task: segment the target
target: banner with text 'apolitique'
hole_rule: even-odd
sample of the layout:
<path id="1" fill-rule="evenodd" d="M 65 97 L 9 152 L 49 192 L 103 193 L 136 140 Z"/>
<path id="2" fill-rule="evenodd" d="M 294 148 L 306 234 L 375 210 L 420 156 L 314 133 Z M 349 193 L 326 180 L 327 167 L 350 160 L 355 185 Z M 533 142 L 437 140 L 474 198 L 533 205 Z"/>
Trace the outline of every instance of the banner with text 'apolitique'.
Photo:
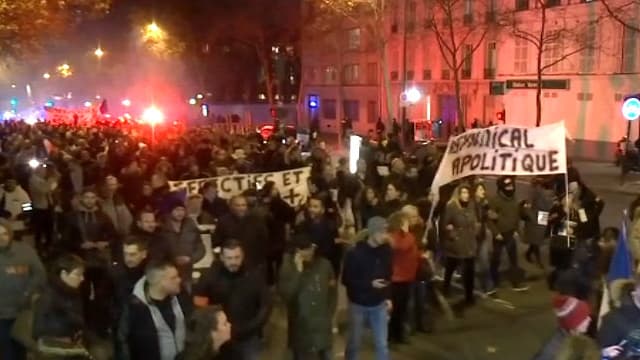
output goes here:
<path id="1" fill-rule="evenodd" d="M 564 123 L 560 122 L 539 127 L 523 127 L 504 125 L 500 125 L 482 129 L 474 129 L 449 139 L 448 145 L 433 182 L 431 191 L 437 196 L 439 188 L 448 183 L 472 175 L 546 175 L 566 173 L 566 132 Z"/>

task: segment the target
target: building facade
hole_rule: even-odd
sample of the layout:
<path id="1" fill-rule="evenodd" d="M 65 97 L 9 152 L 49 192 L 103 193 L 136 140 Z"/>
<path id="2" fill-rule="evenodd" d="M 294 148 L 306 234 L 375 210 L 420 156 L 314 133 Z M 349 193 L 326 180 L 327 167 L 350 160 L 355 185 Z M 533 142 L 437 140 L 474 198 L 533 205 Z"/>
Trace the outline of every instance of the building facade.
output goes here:
<path id="1" fill-rule="evenodd" d="M 374 127 L 378 116 L 386 121 L 406 115 L 409 119 L 428 120 L 443 127 L 433 135 L 446 134 L 442 128 L 451 128 L 459 124 L 469 127 L 474 120 L 481 124 L 500 123 L 535 126 L 539 57 L 542 70 L 541 124 L 564 121 L 571 138 L 570 151 L 575 156 L 598 159 L 611 158 L 613 144 L 626 134 L 628 124 L 621 115 L 621 105 L 626 95 L 640 93 L 639 34 L 625 28 L 608 15 L 601 2 L 584 0 L 546 0 L 546 9 L 540 6 L 542 0 L 458 0 L 397 0 L 387 2 L 384 24 L 384 57 L 373 45 L 369 34 L 355 22 L 340 26 L 329 36 L 323 37 L 324 45 L 305 43 L 302 48 L 302 95 L 318 97 L 318 108 L 307 110 L 307 119 L 318 119 L 322 131 L 338 131 L 340 118 L 351 117 L 355 132 L 363 133 Z M 423 96 L 413 104 L 402 103 L 402 93 L 411 88 L 418 89 Z M 457 71 L 462 112 L 458 115 L 455 75 Z M 631 138 L 640 136 L 640 128 L 632 121 Z"/>

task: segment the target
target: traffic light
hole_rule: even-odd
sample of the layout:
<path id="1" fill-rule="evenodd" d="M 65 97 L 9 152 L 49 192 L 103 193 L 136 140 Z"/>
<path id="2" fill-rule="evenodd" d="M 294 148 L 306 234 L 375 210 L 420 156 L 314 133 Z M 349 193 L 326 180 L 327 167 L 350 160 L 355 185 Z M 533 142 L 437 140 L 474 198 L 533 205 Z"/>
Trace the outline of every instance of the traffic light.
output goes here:
<path id="1" fill-rule="evenodd" d="M 14 98 L 11 98 L 10 103 L 11 107 L 13 108 L 17 107 L 18 103 L 18 99 L 16 97 L 12 97 Z"/>
<path id="2" fill-rule="evenodd" d="M 270 107 L 270 115 L 272 119 L 276 119 L 278 117 L 277 114 L 277 109 L 272 107 L 271 109 Z"/>
<path id="3" fill-rule="evenodd" d="M 209 105 L 207 104 L 202 104 L 201 106 L 201 110 L 202 116 L 207 117 L 209 116 Z"/>
<path id="4" fill-rule="evenodd" d="M 497 112 L 496 115 L 497 120 L 502 122 L 505 123 L 506 123 L 506 111 L 504 110 Z"/>

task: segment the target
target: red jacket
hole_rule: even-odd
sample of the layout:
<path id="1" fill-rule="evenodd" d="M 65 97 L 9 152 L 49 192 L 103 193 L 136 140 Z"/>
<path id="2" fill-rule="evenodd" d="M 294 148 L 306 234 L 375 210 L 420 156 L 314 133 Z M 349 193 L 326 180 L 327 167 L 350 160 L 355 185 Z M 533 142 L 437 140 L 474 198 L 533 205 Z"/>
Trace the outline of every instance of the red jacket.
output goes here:
<path id="1" fill-rule="evenodd" d="M 392 282 L 411 282 L 415 281 L 419 263 L 420 253 L 414 236 L 412 233 L 399 230 L 391 233 L 393 254 L 392 261 L 393 267 L 392 278 Z"/>

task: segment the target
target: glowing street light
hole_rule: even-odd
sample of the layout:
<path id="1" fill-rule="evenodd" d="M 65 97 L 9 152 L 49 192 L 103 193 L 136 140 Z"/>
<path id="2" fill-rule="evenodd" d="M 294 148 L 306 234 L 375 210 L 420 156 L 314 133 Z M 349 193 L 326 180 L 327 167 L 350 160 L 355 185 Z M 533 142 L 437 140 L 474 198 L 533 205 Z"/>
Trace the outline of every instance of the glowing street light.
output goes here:
<path id="1" fill-rule="evenodd" d="M 85 107 L 91 107 L 92 105 L 93 104 L 89 101 L 85 101 L 84 104 Z"/>
<path id="2" fill-rule="evenodd" d="M 47 80 L 51 78 L 51 77 L 50 73 L 46 72 L 41 76 L 46 80 Z"/>
<path id="3" fill-rule="evenodd" d="M 190 98 L 188 101 L 189 104 L 191 105 L 195 105 L 197 104 L 197 100 L 194 98 Z"/>
<path id="4" fill-rule="evenodd" d="M 196 96 L 197 99 L 202 100 L 204 97 L 204 95 L 200 93 L 199 92 Z"/>
<path id="5" fill-rule="evenodd" d="M 411 88 L 406 90 L 404 96 L 405 94 L 406 101 L 411 104 L 415 104 L 420 101 L 420 100 L 422 96 L 421 92 L 416 88 Z"/>
<path id="6" fill-rule="evenodd" d="M 164 115 L 157 107 L 153 106 L 151 106 L 144 111 L 142 115 L 142 119 L 147 123 L 153 126 L 154 126 L 164 121 Z"/>
<path id="7" fill-rule="evenodd" d="M 157 42 L 162 40 L 165 38 L 165 34 L 164 30 L 157 25 L 155 21 L 145 26 L 143 30 L 143 37 L 145 41 L 153 41 Z"/>
<path id="8" fill-rule="evenodd" d="M 125 99 L 121 101 L 122 105 L 126 107 L 130 107 L 131 105 L 131 101 L 129 99 Z"/>
<path id="9" fill-rule="evenodd" d="M 72 75 L 73 73 L 70 65 L 66 63 L 63 64 L 57 67 L 57 72 L 64 78 L 66 78 Z"/>
<path id="10" fill-rule="evenodd" d="M 94 54 L 99 60 L 105 55 L 105 53 L 102 49 L 101 47 L 97 47 L 99 48 L 95 49 Z"/>

